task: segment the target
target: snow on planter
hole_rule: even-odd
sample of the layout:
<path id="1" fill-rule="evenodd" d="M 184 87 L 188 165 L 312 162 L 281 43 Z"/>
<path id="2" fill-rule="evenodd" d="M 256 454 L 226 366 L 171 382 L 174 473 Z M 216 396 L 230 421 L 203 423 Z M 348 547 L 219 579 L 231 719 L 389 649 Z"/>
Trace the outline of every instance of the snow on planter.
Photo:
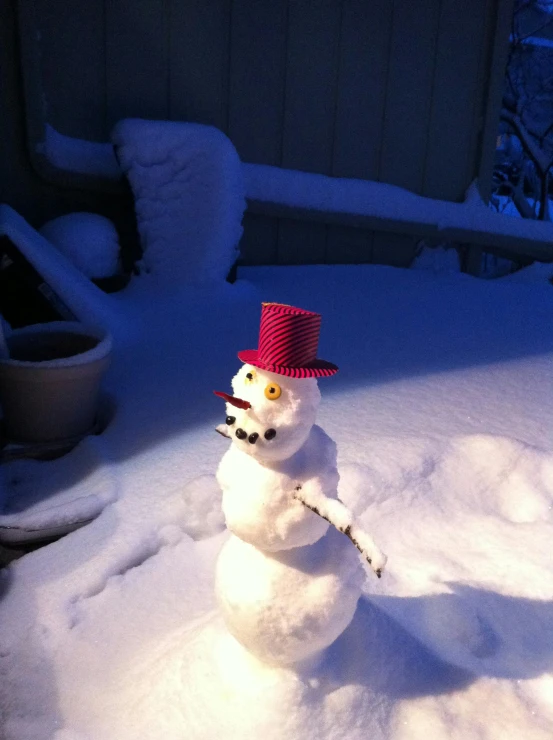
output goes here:
<path id="1" fill-rule="evenodd" d="M 121 166 L 133 189 L 138 227 L 144 251 L 144 265 L 151 273 L 177 282 L 200 283 L 224 280 L 238 255 L 237 246 L 242 234 L 241 220 L 245 207 L 244 187 L 240 160 L 233 146 L 223 133 L 212 127 L 198 124 L 127 119 L 115 126 L 112 138 Z"/>
<path id="2" fill-rule="evenodd" d="M 118 272 L 119 264 L 119 244 L 118 235 L 114 225 L 110 220 L 98 214 L 90 213 L 72 213 L 54 219 L 44 224 L 40 230 L 41 234 L 56 247 L 79 269 L 88 277 L 93 279 L 113 276 Z"/>

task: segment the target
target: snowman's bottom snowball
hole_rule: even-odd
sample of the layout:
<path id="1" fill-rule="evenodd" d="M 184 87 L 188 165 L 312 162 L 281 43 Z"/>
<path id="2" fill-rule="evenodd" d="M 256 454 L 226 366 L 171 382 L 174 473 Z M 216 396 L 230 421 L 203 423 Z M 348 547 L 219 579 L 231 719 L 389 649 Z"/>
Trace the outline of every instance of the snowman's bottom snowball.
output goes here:
<path id="1" fill-rule="evenodd" d="M 261 660 L 268 663 L 285 665 L 303 661 L 329 646 L 346 628 L 353 618 L 365 576 L 355 549 L 347 538 L 332 529 L 314 545 L 273 553 L 266 553 L 232 535 L 220 552 L 216 572 L 216 593 L 227 628 L 240 643 Z"/>
<path id="2" fill-rule="evenodd" d="M 291 668 L 264 664 L 248 652 L 227 633 L 223 626 L 213 622 L 188 650 L 182 665 L 181 681 L 183 686 L 194 687 L 181 706 L 183 737 L 195 740 L 323 740 L 383 740 L 385 734 L 381 729 L 387 726 L 391 703 L 389 698 L 358 681 L 346 679 L 342 684 L 336 674 L 348 674 L 352 655 L 338 652 L 334 664 L 298 672 Z M 141 734 L 140 738 L 159 737 L 153 724 L 153 734 Z"/>

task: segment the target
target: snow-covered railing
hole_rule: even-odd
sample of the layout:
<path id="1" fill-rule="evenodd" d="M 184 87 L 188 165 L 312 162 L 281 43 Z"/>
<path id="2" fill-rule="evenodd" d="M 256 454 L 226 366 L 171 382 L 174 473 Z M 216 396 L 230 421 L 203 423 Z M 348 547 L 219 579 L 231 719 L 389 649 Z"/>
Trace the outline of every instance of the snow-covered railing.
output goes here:
<path id="1" fill-rule="evenodd" d="M 49 291 L 48 296 L 60 301 L 73 317 L 81 321 L 106 327 L 112 326 L 117 313 L 110 296 L 107 295 L 92 283 L 68 258 L 52 245 L 39 233 L 32 228 L 19 214 L 6 204 L 0 204 L 0 236 L 8 238 L 45 281 L 43 289 Z M 54 296 L 50 296 L 50 291 L 54 291 Z"/>
<path id="2" fill-rule="evenodd" d="M 480 199 L 476 183 L 471 184 L 464 203 L 437 200 L 418 195 L 397 186 L 371 181 L 333 177 L 270 166 L 244 163 L 243 168 L 247 203 L 249 212 L 271 216 L 338 224 L 384 232 L 412 235 L 489 249 L 499 249 L 507 253 L 547 261 L 553 261 L 553 223 L 519 219 L 494 212 Z M 59 170 L 65 184 L 69 184 L 72 176 L 80 187 L 86 177 L 97 187 L 104 183 L 113 190 L 121 176 L 113 148 L 108 144 L 97 144 L 67 137 L 47 126 L 44 141 L 35 155 L 44 160 L 50 175 L 53 169 Z"/>
<path id="3" fill-rule="evenodd" d="M 277 217 L 294 218 L 333 223 L 374 230 L 434 238 L 455 243 L 498 248 L 512 253 L 546 261 L 553 260 L 553 223 L 515 218 L 492 211 L 480 198 L 476 183 L 471 184 L 463 204 L 422 197 L 399 187 L 379 182 L 331 177 L 261 165 L 243 164 L 249 211 Z"/>

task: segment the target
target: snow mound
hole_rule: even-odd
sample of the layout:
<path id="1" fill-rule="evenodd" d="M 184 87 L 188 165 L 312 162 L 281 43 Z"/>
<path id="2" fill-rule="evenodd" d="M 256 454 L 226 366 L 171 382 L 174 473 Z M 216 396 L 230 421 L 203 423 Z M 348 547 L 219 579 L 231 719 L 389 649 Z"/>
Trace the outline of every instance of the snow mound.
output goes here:
<path id="1" fill-rule="evenodd" d="M 465 506 L 492 516 L 499 516 L 510 522 L 524 524 L 550 520 L 553 501 L 553 459 L 543 455 L 543 451 L 537 450 L 515 440 L 491 437 L 486 435 L 474 435 L 453 443 L 447 457 L 436 471 L 434 485 L 438 487 L 452 486 Z M 465 471 L 470 471 L 471 481 L 464 479 Z"/>
<path id="2" fill-rule="evenodd" d="M 449 673 L 431 656 L 385 617 L 364 603 L 344 636 L 320 663 L 308 664 L 297 670 L 269 666 L 259 661 L 226 633 L 220 620 L 216 617 L 166 648 L 163 656 L 151 656 L 151 665 L 164 665 L 163 672 L 152 691 L 137 708 L 136 718 L 144 737 L 154 736 L 159 725 L 158 706 L 166 706 L 171 696 L 180 707 L 181 720 L 186 729 L 186 736 L 201 740 L 223 737 L 227 740 L 281 740 L 300 737 L 304 740 L 342 740 L 382 740 L 386 737 L 395 701 L 407 688 L 408 682 L 435 671 L 437 686 L 445 675 L 449 686 L 461 685 L 464 676 L 453 668 Z M 381 673 L 381 654 L 390 650 L 390 637 L 407 649 L 397 661 L 398 675 L 393 671 Z M 116 719 L 116 732 L 123 732 L 129 721 L 128 698 L 121 707 L 122 715 Z M 169 723 L 163 727 L 165 737 L 182 738 Z"/>
<path id="3" fill-rule="evenodd" d="M 359 466 L 343 470 L 343 490 L 360 500 L 365 489 L 366 510 L 358 518 L 371 529 L 389 556 L 384 593 L 371 594 L 371 602 L 380 607 L 443 660 L 474 673 L 514 677 L 537 675 L 551 663 L 552 653 L 547 646 L 551 636 L 551 605 L 542 587 L 549 565 L 541 555 L 551 534 L 551 513 L 553 506 L 553 455 L 513 439 L 483 435 L 466 435 L 442 441 L 398 439 L 375 440 L 364 460 L 366 486 Z M 389 495 L 371 502 L 371 492 L 376 476 Z"/>
<path id="4" fill-rule="evenodd" d="M 241 220 L 246 205 L 240 160 L 233 146 L 223 133 L 212 127 L 198 124 L 127 119 L 115 126 L 112 137 L 122 169 L 128 178 L 134 194 L 138 227 L 144 251 L 144 264 L 147 270 L 166 279 L 181 283 L 199 283 L 223 281 L 238 255 L 237 246 L 242 234 Z"/>
<path id="5" fill-rule="evenodd" d="M 45 223 L 40 230 L 41 234 L 62 253 L 79 269 L 87 276 L 91 278 L 99 278 L 110 277 L 118 272 L 119 262 L 119 246 L 118 235 L 114 225 L 109 219 L 97 214 L 83 212 L 64 215 Z"/>
<path id="6" fill-rule="evenodd" d="M 553 280 L 553 264 L 540 262 L 536 261 L 530 265 L 509 275 L 503 277 L 502 281 L 525 283 L 540 283 L 545 284 Z"/>
<path id="7" fill-rule="evenodd" d="M 178 507 L 182 507 L 182 516 L 178 517 L 178 522 L 184 532 L 193 539 L 198 540 L 212 536 L 224 530 L 225 523 L 221 505 L 221 489 L 214 475 L 202 475 L 190 481 L 183 487 L 181 500 Z"/>
<path id="8" fill-rule="evenodd" d="M 412 269 L 428 270 L 435 274 L 451 274 L 460 272 L 459 255 L 456 248 L 447 245 L 431 247 L 423 243 L 411 265 Z"/>
<path id="9" fill-rule="evenodd" d="M 88 436 L 75 449 L 57 460 L 43 462 L 35 460 L 21 460 L 4 464 L 1 469 L 2 475 L 0 494 L 0 528 L 13 528 L 32 530 L 46 530 L 68 525 L 84 523 L 96 517 L 105 507 L 117 497 L 117 482 L 104 450 L 104 443 L 101 437 Z"/>

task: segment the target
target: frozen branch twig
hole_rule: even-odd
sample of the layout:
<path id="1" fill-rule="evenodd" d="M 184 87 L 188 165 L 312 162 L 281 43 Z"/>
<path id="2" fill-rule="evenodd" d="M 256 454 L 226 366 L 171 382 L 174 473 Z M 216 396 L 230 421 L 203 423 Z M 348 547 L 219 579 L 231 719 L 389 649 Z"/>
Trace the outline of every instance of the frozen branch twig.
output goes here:
<path id="1" fill-rule="evenodd" d="M 353 515 L 346 506 L 336 499 L 330 499 L 320 493 L 307 493 L 300 484 L 294 490 L 294 498 L 316 514 L 327 521 L 339 531 L 348 537 L 369 564 L 376 574 L 380 578 L 387 559 L 369 535 L 365 532 L 355 523 Z"/>
<path id="2" fill-rule="evenodd" d="M 509 124 L 518 137 L 526 153 L 532 160 L 541 174 L 547 172 L 547 168 L 549 163 L 549 159 L 546 155 L 534 142 L 532 138 L 532 132 L 530 132 L 519 116 L 503 108 L 501 114 L 501 118 L 505 123 Z"/>

